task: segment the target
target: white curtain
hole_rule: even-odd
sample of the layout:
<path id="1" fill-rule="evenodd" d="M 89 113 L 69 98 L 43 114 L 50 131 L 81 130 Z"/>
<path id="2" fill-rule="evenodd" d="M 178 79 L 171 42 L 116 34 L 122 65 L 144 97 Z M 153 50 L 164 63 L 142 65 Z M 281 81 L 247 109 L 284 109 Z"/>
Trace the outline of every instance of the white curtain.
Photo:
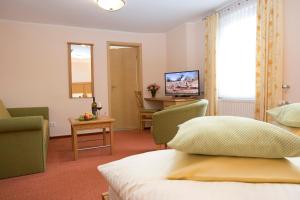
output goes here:
<path id="1" fill-rule="evenodd" d="M 217 71 L 217 79 L 218 97 L 226 99 L 255 99 L 256 59 L 256 18 L 257 0 L 245 0 L 235 4 L 231 7 L 220 12 L 219 17 L 219 29 L 217 43 Z"/>

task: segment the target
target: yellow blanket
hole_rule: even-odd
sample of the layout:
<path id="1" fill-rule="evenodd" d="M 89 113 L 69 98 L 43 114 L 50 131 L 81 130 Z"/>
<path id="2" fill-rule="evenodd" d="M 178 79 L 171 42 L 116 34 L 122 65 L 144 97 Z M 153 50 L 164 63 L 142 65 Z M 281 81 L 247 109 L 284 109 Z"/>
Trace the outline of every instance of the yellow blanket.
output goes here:
<path id="1" fill-rule="evenodd" d="M 177 153 L 181 156 L 178 156 L 174 166 L 167 178 L 173 180 L 183 180 L 206 181 L 246 182 L 249 183 L 287 183 L 300 184 L 300 163 L 291 162 L 287 159 L 271 159 L 253 158 L 231 157 L 213 156 L 191 155 L 181 153 Z"/>

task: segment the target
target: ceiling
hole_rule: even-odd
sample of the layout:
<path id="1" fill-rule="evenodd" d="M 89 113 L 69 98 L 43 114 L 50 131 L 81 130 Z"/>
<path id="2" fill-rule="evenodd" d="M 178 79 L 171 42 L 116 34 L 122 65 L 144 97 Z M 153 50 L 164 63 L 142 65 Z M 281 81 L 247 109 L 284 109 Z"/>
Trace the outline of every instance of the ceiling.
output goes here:
<path id="1" fill-rule="evenodd" d="M 95 0 L 0 0 L 0 19 L 16 20 L 18 21 L 75 26 L 91 28 L 115 30 L 122 31 L 148 33 L 160 33 L 165 32 L 187 21 L 199 19 L 208 12 L 221 6 L 230 0 L 127 0 L 125 7 L 118 11 L 114 12 L 105 11 L 98 7 Z"/>

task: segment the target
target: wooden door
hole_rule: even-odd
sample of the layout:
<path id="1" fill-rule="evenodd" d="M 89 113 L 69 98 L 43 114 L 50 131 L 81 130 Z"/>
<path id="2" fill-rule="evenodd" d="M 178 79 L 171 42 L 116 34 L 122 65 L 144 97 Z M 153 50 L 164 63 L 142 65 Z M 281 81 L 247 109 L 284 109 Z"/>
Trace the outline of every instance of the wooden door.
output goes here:
<path id="1" fill-rule="evenodd" d="M 114 125 L 115 129 L 120 130 L 137 129 L 139 124 L 138 121 L 138 111 L 134 94 L 134 91 L 138 89 L 138 58 L 137 60 L 138 52 L 138 48 L 121 48 L 117 49 L 110 49 L 110 61 L 111 95 L 111 116 L 117 120 Z"/>

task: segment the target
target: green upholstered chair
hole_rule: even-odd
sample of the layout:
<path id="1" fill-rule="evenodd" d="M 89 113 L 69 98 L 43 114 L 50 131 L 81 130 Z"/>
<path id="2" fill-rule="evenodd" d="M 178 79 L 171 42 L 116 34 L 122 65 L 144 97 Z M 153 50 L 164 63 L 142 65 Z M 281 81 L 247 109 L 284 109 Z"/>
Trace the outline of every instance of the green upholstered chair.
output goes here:
<path id="1" fill-rule="evenodd" d="M 33 108 L 13 108 L 7 109 L 9 116 L 0 117 L 0 179 L 5 178 L 18 176 L 41 172 L 45 171 L 46 165 L 47 150 L 49 135 L 49 125 L 48 127 L 49 112 L 47 107 L 35 107 Z M 0 102 L 0 108 L 1 106 L 1 100 Z"/>
<path id="2" fill-rule="evenodd" d="M 155 143 L 158 145 L 167 144 L 176 134 L 178 130 L 178 125 L 193 118 L 203 116 L 206 114 L 207 107 L 208 105 L 208 101 L 204 99 L 203 100 L 199 100 L 189 103 L 182 105 L 171 106 L 169 107 L 165 110 L 160 111 L 153 114 L 153 124 L 152 131 Z"/>

